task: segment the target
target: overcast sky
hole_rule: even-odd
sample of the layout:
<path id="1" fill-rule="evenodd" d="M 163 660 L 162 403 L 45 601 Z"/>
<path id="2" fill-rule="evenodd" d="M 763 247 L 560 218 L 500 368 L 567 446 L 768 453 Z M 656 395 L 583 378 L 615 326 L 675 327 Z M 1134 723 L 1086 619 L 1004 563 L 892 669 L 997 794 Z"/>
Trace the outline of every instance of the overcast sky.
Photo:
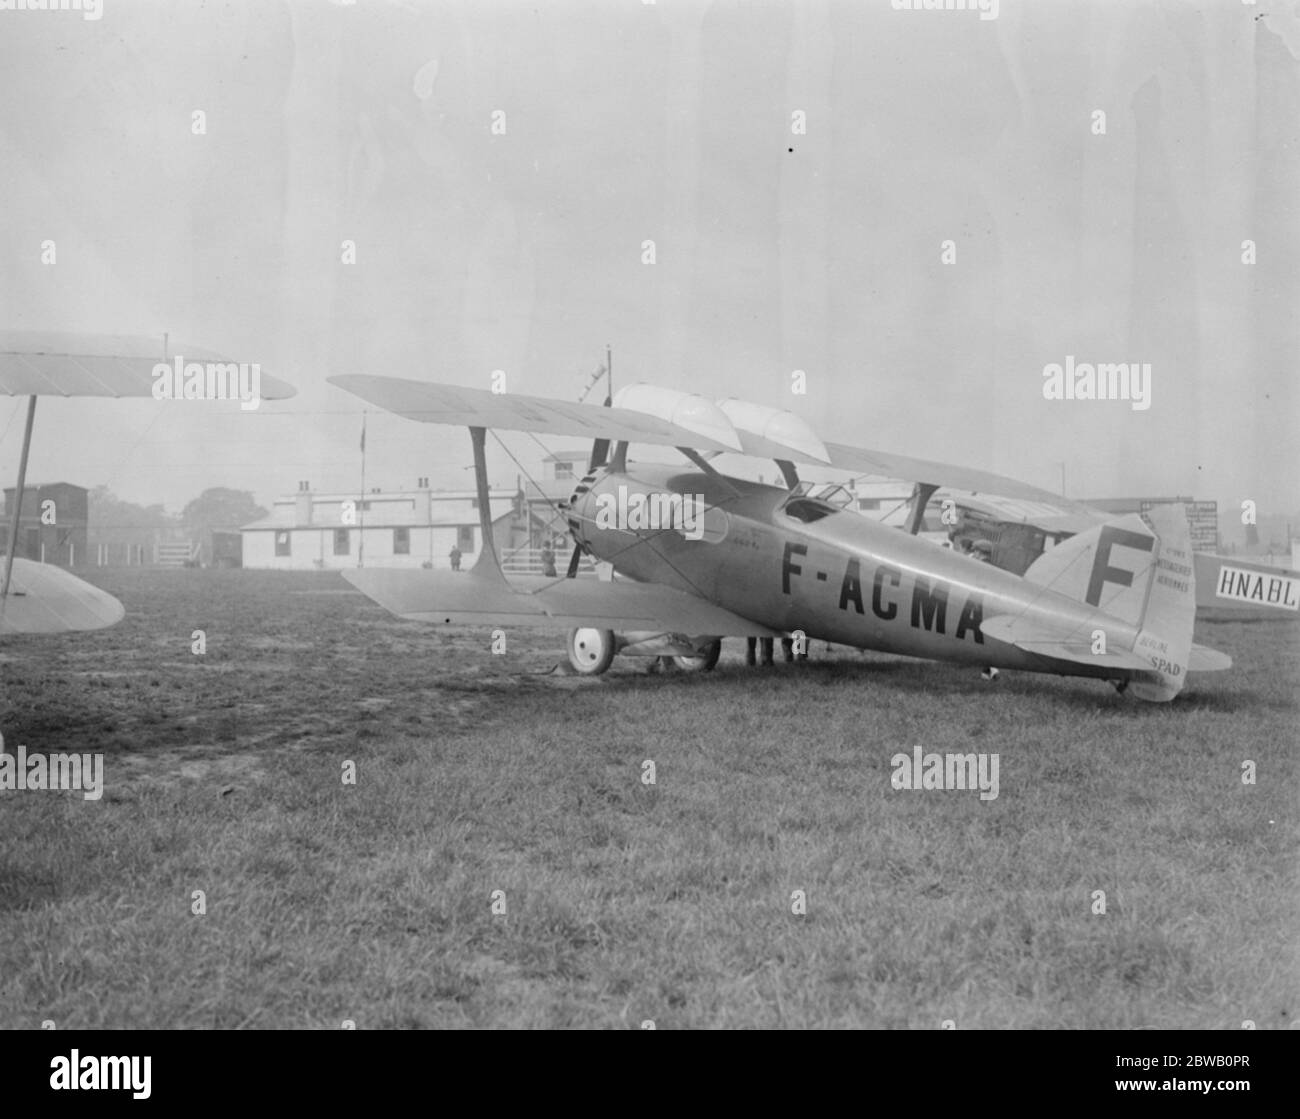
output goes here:
<path id="1" fill-rule="evenodd" d="M 264 505 L 308 478 L 318 490 L 358 485 L 361 401 L 324 382 L 335 372 L 381 373 L 488 388 L 493 369 L 505 369 L 510 391 L 576 399 L 611 342 L 616 377 L 792 408 L 828 439 L 997 470 L 1048 488 L 1080 497 L 1189 494 L 1278 511 L 1300 510 L 1300 22 L 1296 2 L 1002 0 L 994 20 L 969 11 L 895 11 L 889 0 L 783 3 L 614 0 L 173 3 L 105 0 L 98 21 L 74 12 L 0 12 L 0 329 L 169 334 L 262 367 L 298 386 L 298 397 L 248 413 L 231 404 L 43 400 L 29 479 L 109 485 L 123 499 L 178 508 L 208 485 L 251 489 Z M 422 474 L 446 489 L 469 484 L 467 433 L 370 415 L 366 485 L 407 488 Z M 1043 368 L 1066 361 L 1150 363 L 1151 404 L 1043 399 Z M 20 401 L 0 398 L 0 477 L 12 478 L 21 440 Z M 503 437 L 534 474 L 544 451 L 526 435 Z M 512 485 L 518 468 L 496 450 L 492 482 Z M 806 371 L 807 395 L 791 394 L 792 370 Z M 42 263 L 43 241 L 56 242 L 57 264 Z M 356 242 L 356 263 L 342 262 L 343 240 Z"/>

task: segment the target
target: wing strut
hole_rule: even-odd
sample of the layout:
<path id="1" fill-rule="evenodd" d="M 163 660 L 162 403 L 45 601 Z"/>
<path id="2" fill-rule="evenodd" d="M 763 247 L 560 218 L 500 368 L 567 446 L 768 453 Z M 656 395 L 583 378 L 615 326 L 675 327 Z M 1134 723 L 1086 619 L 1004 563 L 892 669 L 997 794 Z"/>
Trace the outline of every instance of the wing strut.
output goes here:
<path id="1" fill-rule="evenodd" d="M 493 533 L 485 452 L 486 429 L 482 427 L 470 427 L 473 449 L 475 478 L 482 542 L 479 557 L 472 570 L 473 575 L 494 577 L 502 582 L 506 582 L 495 549 Z"/>
<path id="2" fill-rule="evenodd" d="M 727 477 L 719 472 L 698 452 L 692 448 L 678 445 L 677 450 L 696 466 L 728 489 L 733 497 L 739 497 L 740 493 Z"/>
<path id="3" fill-rule="evenodd" d="M 923 522 L 924 513 L 930 499 L 940 486 L 932 484 L 917 482 L 914 486 L 912 497 L 912 505 L 906 525 L 906 530 L 909 534 L 917 535 Z"/>
<path id="4" fill-rule="evenodd" d="M 28 397 L 28 406 L 18 474 L 6 556 L 3 583 L 0 587 L 0 620 L 2 620 L 11 582 L 12 569 L 19 532 L 21 511 L 30 446 L 32 435 L 37 398 L 34 394 Z"/>

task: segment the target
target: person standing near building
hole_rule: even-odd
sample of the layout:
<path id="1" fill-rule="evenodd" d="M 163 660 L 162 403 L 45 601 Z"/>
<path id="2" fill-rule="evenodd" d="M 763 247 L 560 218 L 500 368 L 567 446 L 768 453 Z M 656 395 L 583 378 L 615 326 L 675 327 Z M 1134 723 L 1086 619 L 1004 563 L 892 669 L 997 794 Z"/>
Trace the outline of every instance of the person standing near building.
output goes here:
<path id="1" fill-rule="evenodd" d="M 555 554 L 549 540 L 544 545 L 541 554 L 541 561 L 544 576 L 553 578 L 557 576 L 555 561 Z"/>
<path id="2" fill-rule="evenodd" d="M 458 546 L 454 543 L 449 553 L 450 564 L 453 571 L 460 571 L 462 554 Z"/>

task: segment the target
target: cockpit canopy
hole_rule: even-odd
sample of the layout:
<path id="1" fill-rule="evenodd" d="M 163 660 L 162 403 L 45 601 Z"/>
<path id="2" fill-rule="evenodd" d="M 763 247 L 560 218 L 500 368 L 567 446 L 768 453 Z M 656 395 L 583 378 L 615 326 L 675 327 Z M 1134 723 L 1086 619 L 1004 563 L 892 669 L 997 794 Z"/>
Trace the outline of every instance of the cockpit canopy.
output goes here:
<path id="1" fill-rule="evenodd" d="M 793 488 L 780 508 L 785 514 L 804 523 L 810 523 L 855 505 L 855 495 L 844 486 L 831 483 L 823 484 L 801 481 Z"/>

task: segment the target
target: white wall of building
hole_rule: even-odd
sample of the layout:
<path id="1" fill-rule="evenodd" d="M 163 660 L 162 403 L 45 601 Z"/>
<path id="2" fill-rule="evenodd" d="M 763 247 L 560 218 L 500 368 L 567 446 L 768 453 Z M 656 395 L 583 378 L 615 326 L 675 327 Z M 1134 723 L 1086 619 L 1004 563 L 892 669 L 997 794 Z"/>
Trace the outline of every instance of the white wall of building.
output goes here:
<path id="1" fill-rule="evenodd" d="M 417 491 L 366 494 L 364 510 L 345 495 L 301 491 L 293 496 L 276 500 L 272 515 L 242 529 L 243 567 L 285 570 L 334 570 L 368 566 L 449 569 L 451 547 L 460 546 L 463 570 L 474 563 L 481 547 L 479 516 L 473 492 Z M 504 545 L 509 535 L 514 491 L 497 489 L 490 493 L 496 538 Z M 397 551 L 398 529 L 405 534 L 409 545 L 403 554 Z M 346 534 L 346 551 L 336 552 L 336 534 Z M 288 539 L 288 555 L 277 554 L 277 540 Z"/>
<path id="2" fill-rule="evenodd" d="M 409 527 L 408 531 L 410 544 L 409 555 L 394 552 L 394 527 L 339 528 L 348 533 L 348 551 L 344 554 L 335 554 L 335 528 L 313 527 L 243 530 L 243 567 L 289 570 L 338 569 L 358 567 L 360 539 L 364 530 L 364 564 L 370 566 L 422 568 L 428 562 L 434 569 L 450 569 L 450 548 L 461 539 L 458 526 Z M 474 548 L 467 550 L 462 542 L 462 569 L 471 566 L 478 554 L 481 533 L 476 526 L 471 528 Z M 290 555 L 276 555 L 276 537 L 286 533 L 289 537 Z"/>

